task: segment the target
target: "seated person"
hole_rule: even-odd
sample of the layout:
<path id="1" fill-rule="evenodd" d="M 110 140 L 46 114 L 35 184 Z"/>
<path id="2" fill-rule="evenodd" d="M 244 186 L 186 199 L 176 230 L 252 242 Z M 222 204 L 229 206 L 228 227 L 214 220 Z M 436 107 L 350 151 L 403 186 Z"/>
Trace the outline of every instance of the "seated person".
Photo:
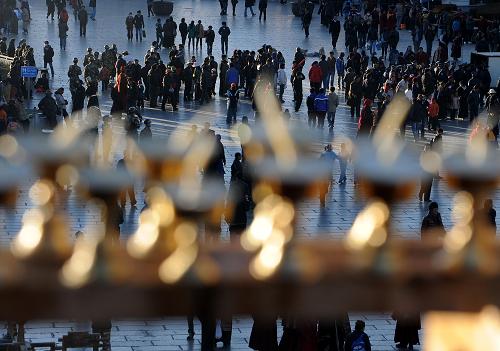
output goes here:
<path id="1" fill-rule="evenodd" d="M 49 90 L 49 81 L 48 77 L 46 73 L 43 73 L 40 78 L 39 77 L 35 85 L 35 88 L 37 92 L 44 92 L 47 90 Z"/>

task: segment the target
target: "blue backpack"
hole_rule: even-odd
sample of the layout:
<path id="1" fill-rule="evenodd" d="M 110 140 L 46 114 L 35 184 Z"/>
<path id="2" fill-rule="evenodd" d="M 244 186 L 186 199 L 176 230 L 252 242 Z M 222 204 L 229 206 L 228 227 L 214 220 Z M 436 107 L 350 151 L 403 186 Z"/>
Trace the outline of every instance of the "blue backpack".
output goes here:
<path id="1" fill-rule="evenodd" d="M 352 346 L 352 351 L 366 351 L 364 338 L 364 334 L 361 334 L 358 338 L 353 341 Z"/>

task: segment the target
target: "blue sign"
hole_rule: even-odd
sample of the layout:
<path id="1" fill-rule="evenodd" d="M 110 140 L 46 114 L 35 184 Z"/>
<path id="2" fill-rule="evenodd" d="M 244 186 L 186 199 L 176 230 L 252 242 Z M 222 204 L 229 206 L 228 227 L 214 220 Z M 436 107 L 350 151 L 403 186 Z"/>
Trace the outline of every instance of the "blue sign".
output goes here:
<path id="1" fill-rule="evenodd" d="M 33 78 L 37 77 L 38 71 L 37 67 L 33 66 L 21 66 L 21 76 L 25 78 Z"/>

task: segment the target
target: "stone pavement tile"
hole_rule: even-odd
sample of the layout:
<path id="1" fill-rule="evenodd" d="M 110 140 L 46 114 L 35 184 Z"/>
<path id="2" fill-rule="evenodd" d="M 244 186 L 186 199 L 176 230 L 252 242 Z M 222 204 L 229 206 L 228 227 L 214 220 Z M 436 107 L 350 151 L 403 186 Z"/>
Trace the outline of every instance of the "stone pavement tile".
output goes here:
<path id="1" fill-rule="evenodd" d="M 394 347 L 386 346 L 372 346 L 372 348 L 370 348 L 374 351 L 391 351 L 398 350 Z"/>
<path id="2" fill-rule="evenodd" d="M 161 331 L 165 330 L 165 326 L 161 325 L 156 325 L 150 326 L 152 325 L 146 325 L 145 323 L 141 325 L 125 325 L 119 324 L 113 326 L 118 330 L 124 331 L 131 330 L 142 330 L 157 331 Z"/>
<path id="3" fill-rule="evenodd" d="M 136 347 L 132 347 L 133 351 L 177 351 L 182 349 L 180 347 L 175 345 L 170 345 L 172 346 L 146 346 Z"/>
<path id="4" fill-rule="evenodd" d="M 144 340 L 136 340 L 132 341 L 128 340 L 124 341 L 119 341 L 112 344 L 118 346 L 123 346 L 142 347 L 151 346 L 154 344 L 149 340 L 147 340 L 147 338 L 142 339 Z"/>

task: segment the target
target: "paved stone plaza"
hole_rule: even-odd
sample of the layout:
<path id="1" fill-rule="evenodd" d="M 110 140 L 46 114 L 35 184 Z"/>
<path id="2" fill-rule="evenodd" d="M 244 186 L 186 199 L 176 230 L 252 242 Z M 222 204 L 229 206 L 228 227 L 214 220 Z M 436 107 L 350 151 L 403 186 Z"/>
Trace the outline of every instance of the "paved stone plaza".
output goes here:
<path id="1" fill-rule="evenodd" d="M 88 46 L 101 52 L 105 44 L 117 43 L 119 52 L 127 50 L 130 54 L 127 59 L 139 58 L 142 64 L 144 55 L 154 37 L 154 25 L 156 18 L 146 18 L 147 39 L 141 43 L 126 42 L 125 16 L 140 9 L 147 15 L 146 0 L 98 0 L 96 21 L 89 21 L 86 38 L 79 38 L 78 25 L 70 16 L 67 51 L 60 54 L 57 33 L 57 22 L 45 19 L 45 0 L 32 0 L 32 19 L 28 36 L 18 35 L 18 39 L 25 37 L 30 45 L 35 48 L 37 63 L 41 65 L 43 41 L 49 40 L 55 51 L 54 66 L 56 74 L 51 87 L 68 86 L 67 70 L 74 56 L 81 60 Z M 330 51 L 330 37 L 325 27 L 320 27 L 318 15 L 314 15 L 309 39 L 305 39 L 299 18 L 292 16 L 290 4 L 282 5 L 276 0 L 270 0 L 266 22 L 259 23 L 258 17 L 243 17 L 243 0 L 238 3 L 237 16 L 219 17 L 219 3 L 215 0 L 177 0 L 174 7 L 173 17 L 178 23 L 183 16 L 188 21 L 201 19 L 205 26 L 212 25 L 216 32 L 222 20 L 226 20 L 232 32 L 229 41 L 230 53 L 234 48 L 255 50 L 266 43 L 282 51 L 287 63 L 287 76 L 296 46 L 316 52 L 321 46 Z M 298 235 L 302 237 L 323 237 L 342 238 L 365 203 L 356 194 L 352 180 L 352 167 L 348 167 L 348 183 L 342 186 L 336 185 L 328 195 L 326 208 L 320 209 L 318 198 L 305 201 L 299 207 Z M 145 321 L 115 321 L 112 333 L 112 346 L 115 351 L 133 351 L 199 349 L 199 327 L 197 323 L 195 342 L 186 342 L 187 328 L 185 319 L 180 317 Z M 188 130 L 193 123 L 200 125 L 208 121 L 222 138 L 228 161 L 225 174 L 228 181 L 234 153 L 239 150 L 239 142 L 231 137 L 225 123 L 226 101 L 218 98 L 200 108 L 196 103 L 181 104 L 177 113 L 146 108 L 143 115 L 153 121 L 154 138 L 166 137 L 175 128 Z M 394 226 L 400 236 L 410 238 L 419 236 L 421 219 L 427 212 L 424 204 L 419 202 L 415 193 L 414 197 L 396 206 L 393 215 Z M 80 231 L 89 232 L 100 227 L 100 215 L 96 210 L 81 201 L 69 191 L 60 204 L 68 213 L 72 232 Z M 374 350 L 393 350 L 394 321 L 390 320 L 390 313 L 375 314 L 350 314 L 352 323 L 357 319 L 365 319 Z M 316 145 L 319 152 L 325 143 L 332 142 L 336 151 L 344 137 L 354 138 L 357 122 L 351 119 L 341 90 L 341 104 L 337 112 L 334 134 L 330 134 L 325 130 L 316 132 Z M 34 342 L 55 341 L 70 330 L 85 330 L 89 325 L 66 322 L 28 322 L 27 337 Z M 0 213 L 0 242 L 6 246 L 20 229 L 22 212 L 32 206 L 26 192 L 29 187 L 28 181 L 21 193 L 16 210 Z M 466 144 L 468 124 L 462 121 L 444 122 L 444 148 L 446 152 L 463 148 Z M 445 179 L 434 182 L 431 199 L 438 202 L 446 229 L 452 227 L 451 208 L 454 192 L 447 187 Z M 233 324 L 232 349 L 247 349 L 252 322 L 249 317 L 238 317 Z M 122 232 L 124 240 L 133 233 L 137 225 L 138 214 L 144 200 L 137 185 L 138 209 L 127 207 Z M 305 98 L 301 111 L 292 115 L 292 123 L 306 126 Z M 242 101 L 237 116 L 247 115 L 253 120 L 250 102 Z M 285 107 L 293 111 L 291 86 L 289 82 L 285 95 Z M 100 97 L 101 107 L 105 114 L 109 112 L 111 106 L 109 95 Z M 123 145 L 117 139 L 124 133 L 116 127 L 116 159 L 120 156 Z M 410 32 L 401 32 L 400 50 L 410 44 Z M 218 35 L 213 49 L 216 60 L 220 59 L 220 43 Z M 500 198 L 497 191 L 492 197 L 496 208 L 500 206 Z M 469 57 L 471 49 L 470 45 L 463 48 L 465 60 Z M 199 61 L 206 54 L 199 51 L 194 53 Z M 228 240 L 227 228 L 223 227 L 222 238 Z M 339 48 L 345 42 L 342 30 L 339 40 Z M 164 49 L 161 54 L 165 62 L 167 53 Z M 306 68 L 310 66 L 312 59 L 307 59 Z M 70 100 L 69 88 L 65 97 Z M 303 82 L 306 93 L 307 82 Z"/>

